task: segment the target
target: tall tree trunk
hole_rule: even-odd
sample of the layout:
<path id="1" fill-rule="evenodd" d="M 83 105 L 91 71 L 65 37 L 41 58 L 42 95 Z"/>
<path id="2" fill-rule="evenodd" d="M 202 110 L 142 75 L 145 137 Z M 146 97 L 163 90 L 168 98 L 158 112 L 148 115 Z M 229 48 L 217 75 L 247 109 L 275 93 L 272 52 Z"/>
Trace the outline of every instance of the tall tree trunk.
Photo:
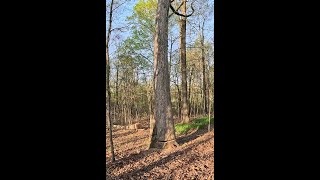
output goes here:
<path id="1" fill-rule="evenodd" d="M 188 114 L 189 112 L 189 118 L 193 117 L 192 116 L 191 112 L 192 114 L 192 100 L 190 98 L 189 105 L 189 109 Z"/>
<path id="2" fill-rule="evenodd" d="M 208 116 L 209 120 L 208 129 L 208 133 L 211 129 L 211 113 L 210 115 L 211 111 L 210 113 L 211 108 L 210 103 L 210 87 L 209 74 L 208 76 Z"/>
<path id="3" fill-rule="evenodd" d="M 191 67 L 189 78 L 189 86 L 188 84 L 189 88 L 188 92 L 189 106 L 189 116 L 191 116 L 191 110 L 192 106 L 191 101 L 191 93 L 192 81 L 193 71 L 193 67 Z"/>
<path id="4" fill-rule="evenodd" d="M 170 40 L 170 44 L 169 59 L 169 76 L 171 74 L 172 60 L 172 56 L 173 42 L 172 36 L 171 36 Z"/>
<path id="5" fill-rule="evenodd" d="M 122 106 L 121 110 L 122 108 L 122 114 L 121 112 L 122 116 L 121 120 L 122 118 L 122 124 L 123 126 L 126 125 L 126 121 L 125 117 L 126 119 L 125 112 L 125 108 L 123 103 Z"/>
<path id="6" fill-rule="evenodd" d="M 194 119 L 196 116 L 196 99 L 194 97 L 194 105 L 193 103 L 194 107 L 193 109 L 194 113 Z"/>
<path id="7" fill-rule="evenodd" d="M 131 126 L 132 122 L 132 106 L 129 108 L 128 109 L 129 113 L 128 111 L 129 117 L 129 123 Z"/>
<path id="8" fill-rule="evenodd" d="M 115 93 L 116 97 L 116 102 L 115 109 L 116 109 L 115 111 L 118 117 L 118 121 L 119 119 L 119 115 L 118 115 L 120 111 L 119 110 L 119 91 L 118 93 L 119 89 L 118 91 L 119 87 L 119 68 L 117 64 L 116 66 L 116 90 L 115 88 L 116 94 Z"/>
<path id="9" fill-rule="evenodd" d="M 112 16 L 113 0 L 111 0 L 110 9 L 109 24 L 107 36 L 106 49 L 106 69 L 107 73 L 106 76 L 106 82 L 107 100 L 106 98 L 107 103 L 106 104 L 107 122 L 109 122 L 109 123 L 110 143 L 112 158 L 112 162 L 116 161 L 115 160 L 114 151 L 113 141 L 112 130 L 113 123 L 112 125 L 111 112 L 111 107 L 110 100 L 111 102 L 110 84 L 109 86 L 110 81 L 109 76 L 110 76 L 110 72 L 109 55 L 109 42 L 111 33 L 112 21 Z"/>
<path id="10" fill-rule="evenodd" d="M 178 96 L 178 118 L 181 119 L 181 108 L 182 110 L 181 105 L 181 92 L 178 85 L 177 84 Z"/>
<path id="11" fill-rule="evenodd" d="M 204 100 L 203 98 L 204 104 L 204 114 L 208 114 L 207 100 L 208 98 L 207 94 L 206 81 L 206 71 L 205 58 L 205 54 L 204 49 L 205 51 L 204 42 L 204 21 L 202 27 L 201 44 L 201 53 L 202 59 L 203 81 L 203 96 Z"/>
<path id="12" fill-rule="evenodd" d="M 158 4 L 156 16 L 156 28 L 154 44 L 154 94 L 155 102 L 154 100 L 155 110 L 155 127 L 153 128 L 152 137 L 150 143 L 150 148 L 157 148 L 164 149 L 172 147 L 177 145 L 173 120 L 172 108 L 170 90 L 170 79 L 168 67 L 168 13 L 170 2 L 170 0 L 158 0 Z"/>
<path id="13" fill-rule="evenodd" d="M 185 123 L 189 123 L 190 119 L 189 120 L 189 115 L 188 110 L 189 112 L 189 107 L 187 93 L 187 81 L 186 54 L 186 17 L 180 17 L 179 23 L 180 25 L 180 52 L 181 72 L 181 83 L 182 103 L 182 121 Z M 184 3 L 181 8 L 181 11 L 183 15 L 186 15 L 186 0 L 183 0 L 183 4 Z"/>
<path id="14" fill-rule="evenodd" d="M 199 114 L 199 105 L 197 103 L 196 108 L 196 118 Z"/>
<path id="15" fill-rule="evenodd" d="M 138 106 L 136 102 L 135 105 L 135 119 L 137 122 L 139 118 L 138 113 L 139 115 L 138 110 Z"/>
<path id="16" fill-rule="evenodd" d="M 113 110 L 114 116 L 113 114 L 114 119 L 113 117 L 114 123 L 115 121 L 118 125 L 118 122 L 116 120 L 116 108 L 115 104 Z"/>
<path id="17" fill-rule="evenodd" d="M 128 125 L 127 120 L 127 109 L 125 104 L 124 107 L 124 120 L 126 127 Z"/>
<path id="18" fill-rule="evenodd" d="M 155 126 L 155 122 L 153 108 L 153 89 L 150 85 L 150 90 L 148 94 L 149 94 L 148 101 L 149 99 L 149 113 L 150 129 L 150 137 L 152 137 L 153 130 Z"/>
<path id="19" fill-rule="evenodd" d="M 138 68 L 135 69 L 136 73 L 135 76 L 136 78 L 134 84 L 134 93 L 133 91 L 134 95 L 133 104 L 133 109 L 136 109 L 136 119 L 138 116 L 138 100 L 140 97 L 138 93 L 139 92 L 138 88 L 139 90 L 138 86 L 139 82 L 139 73 Z M 133 112 L 134 114 L 134 111 Z"/>

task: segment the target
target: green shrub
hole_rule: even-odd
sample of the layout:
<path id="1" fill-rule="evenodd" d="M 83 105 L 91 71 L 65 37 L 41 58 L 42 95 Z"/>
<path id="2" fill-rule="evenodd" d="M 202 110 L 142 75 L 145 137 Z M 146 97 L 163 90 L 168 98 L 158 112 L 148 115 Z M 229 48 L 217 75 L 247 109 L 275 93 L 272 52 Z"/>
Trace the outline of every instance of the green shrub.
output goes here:
<path id="1" fill-rule="evenodd" d="M 175 128 L 177 135 L 185 134 L 189 132 L 190 130 L 197 129 L 197 128 L 200 129 L 207 127 L 207 126 L 209 123 L 209 119 L 208 117 L 205 117 L 201 118 L 192 120 L 190 123 L 175 124 Z M 214 118 L 211 118 L 211 123 L 213 123 Z"/>

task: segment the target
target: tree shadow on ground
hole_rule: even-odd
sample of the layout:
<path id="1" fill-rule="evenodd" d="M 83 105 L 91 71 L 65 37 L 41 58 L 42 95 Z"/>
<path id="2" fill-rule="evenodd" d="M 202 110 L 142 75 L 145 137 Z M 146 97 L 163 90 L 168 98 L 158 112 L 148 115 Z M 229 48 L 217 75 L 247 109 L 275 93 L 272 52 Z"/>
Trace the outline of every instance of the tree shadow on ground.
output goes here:
<path id="1" fill-rule="evenodd" d="M 143 139 L 146 139 L 150 136 L 144 136 L 140 137 L 139 136 L 131 138 L 127 141 L 121 142 L 120 143 L 116 143 L 115 146 L 121 146 L 129 143 L 135 141 L 136 142 Z"/>
<path id="2" fill-rule="evenodd" d="M 206 139 L 192 144 L 188 147 L 184 149 L 180 150 L 177 151 L 163 158 L 148 165 L 136 170 L 132 170 L 130 171 L 115 177 L 111 178 L 112 179 L 128 179 L 133 177 L 134 176 L 139 176 L 145 172 L 147 172 L 158 166 L 162 165 L 171 161 L 175 159 L 174 158 L 182 155 L 192 150 L 192 148 L 208 141 L 212 139 L 210 137 Z M 156 177 L 155 177 L 156 179 L 158 178 Z"/>
<path id="3" fill-rule="evenodd" d="M 189 160 L 185 161 L 183 161 L 173 168 L 170 168 L 170 172 L 164 174 L 157 178 L 158 179 L 170 180 L 179 178 L 186 179 L 186 177 L 184 177 L 184 174 L 180 174 L 180 177 L 175 177 L 175 172 L 180 169 L 180 170 L 191 164 L 195 163 L 194 158 L 190 157 Z M 200 169 L 199 166 L 197 172 L 195 175 L 191 175 L 193 176 L 193 179 L 211 179 L 209 178 L 213 176 L 213 174 L 211 171 L 210 174 L 205 173 L 208 172 L 210 168 L 210 167 L 205 165 L 205 166 L 200 172 L 199 169 Z M 201 156 L 198 158 L 201 159 L 211 158 L 211 155 L 209 154 Z M 212 152 L 212 156 L 213 154 L 215 152 Z M 191 177 L 187 178 L 190 179 L 190 178 Z M 213 162 L 213 157 L 212 160 Z M 213 171 L 213 166 L 212 169 Z M 208 169 L 203 169 L 206 168 Z"/>
<path id="4" fill-rule="evenodd" d="M 113 134 L 113 137 L 114 139 L 122 136 L 126 136 L 136 132 L 135 130 L 126 130 L 126 132 L 119 133 L 117 134 Z M 108 132 L 107 135 L 109 135 Z"/>
<path id="5" fill-rule="evenodd" d="M 128 156 L 115 161 L 115 162 L 108 164 L 111 168 L 112 169 L 116 168 L 115 167 L 119 168 L 123 168 L 124 166 L 128 164 L 137 162 L 141 159 L 142 159 L 147 156 L 153 153 L 154 151 L 149 150 L 147 149 L 148 150 L 143 150 L 138 153 L 135 153 L 131 154 Z"/>
<path id="6" fill-rule="evenodd" d="M 146 168 L 151 169 L 152 169 L 160 164 L 166 163 L 167 162 L 171 160 L 174 156 L 178 156 L 181 155 L 186 152 L 191 150 L 194 147 L 202 143 L 209 141 L 211 138 L 192 144 L 187 148 L 181 151 L 182 150 L 173 153 L 168 156 L 145 167 L 137 170 L 131 171 L 122 175 L 118 177 L 113 177 L 116 179 L 123 178 L 121 177 L 126 177 L 128 178 L 130 174 L 135 174 L 139 172 L 147 172 L 143 170 Z M 154 152 L 159 152 L 162 150 L 156 150 L 154 149 L 150 150 L 146 148 L 138 153 L 131 154 L 128 156 L 120 159 L 110 164 L 109 165 L 109 166 L 121 168 L 130 163 L 134 163 L 137 162 L 147 156 L 148 156 Z M 206 126 L 205 128 L 199 129 L 192 133 L 182 137 L 177 138 L 177 144 L 182 145 L 189 142 L 194 140 L 199 137 L 208 132 L 208 127 Z M 213 122 L 210 123 L 211 127 L 210 129 L 211 131 L 214 129 Z M 139 150 L 139 148 L 136 149 Z"/>

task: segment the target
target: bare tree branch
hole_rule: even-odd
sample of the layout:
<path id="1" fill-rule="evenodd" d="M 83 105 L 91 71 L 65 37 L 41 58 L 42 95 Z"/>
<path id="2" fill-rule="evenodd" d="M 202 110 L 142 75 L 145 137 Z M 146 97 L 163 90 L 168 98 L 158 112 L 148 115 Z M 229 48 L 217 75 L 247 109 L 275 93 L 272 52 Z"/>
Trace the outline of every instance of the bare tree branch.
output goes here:
<path id="1" fill-rule="evenodd" d="M 184 3 L 183 1 L 178 8 L 175 10 L 177 11 L 181 8 Z M 169 19 L 174 13 L 175 12 L 171 13 L 168 17 Z M 171 1 L 172 2 L 175 0 Z"/>
<path id="2" fill-rule="evenodd" d="M 123 28 L 124 29 L 129 27 L 129 25 L 126 26 L 120 27 L 111 29 L 111 31 L 119 31 L 124 32 Z"/>
<path id="3" fill-rule="evenodd" d="M 194 12 L 193 3 L 195 2 L 192 2 L 191 5 L 192 13 L 188 15 L 184 15 L 179 13 L 178 11 L 177 13 L 177 9 L 176 11 L 170 3 L 170 8 L 173 12 L 174 14 L 184 17 L 190 17 Z"/>
<path id="4" fill-rule="evenodd" d="M 111 10 L 114 11 L 121 6 L 127 2 L 125 1 L 123 2 L 116 7 Z"/>

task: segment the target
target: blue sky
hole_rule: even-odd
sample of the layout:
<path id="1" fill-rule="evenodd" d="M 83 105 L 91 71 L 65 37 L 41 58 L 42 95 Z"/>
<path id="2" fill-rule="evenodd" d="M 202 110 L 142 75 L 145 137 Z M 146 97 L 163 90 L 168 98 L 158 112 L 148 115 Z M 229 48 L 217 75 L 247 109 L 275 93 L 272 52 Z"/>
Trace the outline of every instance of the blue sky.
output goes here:
<path id="1" fill-rule="evenodd" d="M 116 10 L 114 13 L 113 18 L 113 28 L 126 26 L 127 21 L 126 23 L 126 18 L 131 15 L 132 15 L 134 6 L 137 2 L 139 0 L 127 0 L 127 2 Z M 131 31 L 127 31 L 125 32 L 117 33 L 113 33 L 111 37 L 110 45 L 110 56 L 112 57 L 116 49 L 115 45 L 122 41 L 127 37 L 130 36 Z M 214 18 L 212 17 L 212 18 L 205 23 L 205 35 L 206 39 L 213 41 L 214 22 Z M 196 36 L 196 34 L 190 34 L 190 28 L 192 28 L 190 24 L 187 24 L 187 43 L 189 43 L 195 40 Z M 178 41 L 174 44 L 174 49 L 179 48 Z M 187 19 L 191 19 L 189 20 L 192 21 L 196 22 L 196 17 L 191 17 Z M 175 29 L 175 34 L 179 33 L 178 25 Z M 116 38 L 116 35 L 121 38 L 119 39 Z M 110 0 L 106 0 L 108 4 Z M 108 18 L 108 12 L 107 14 L 107 20 Z M 213 12 L 212 11 L 212 16 L 213 16 Z M 210 2 L 213 3 L 215 2 Z"/>

